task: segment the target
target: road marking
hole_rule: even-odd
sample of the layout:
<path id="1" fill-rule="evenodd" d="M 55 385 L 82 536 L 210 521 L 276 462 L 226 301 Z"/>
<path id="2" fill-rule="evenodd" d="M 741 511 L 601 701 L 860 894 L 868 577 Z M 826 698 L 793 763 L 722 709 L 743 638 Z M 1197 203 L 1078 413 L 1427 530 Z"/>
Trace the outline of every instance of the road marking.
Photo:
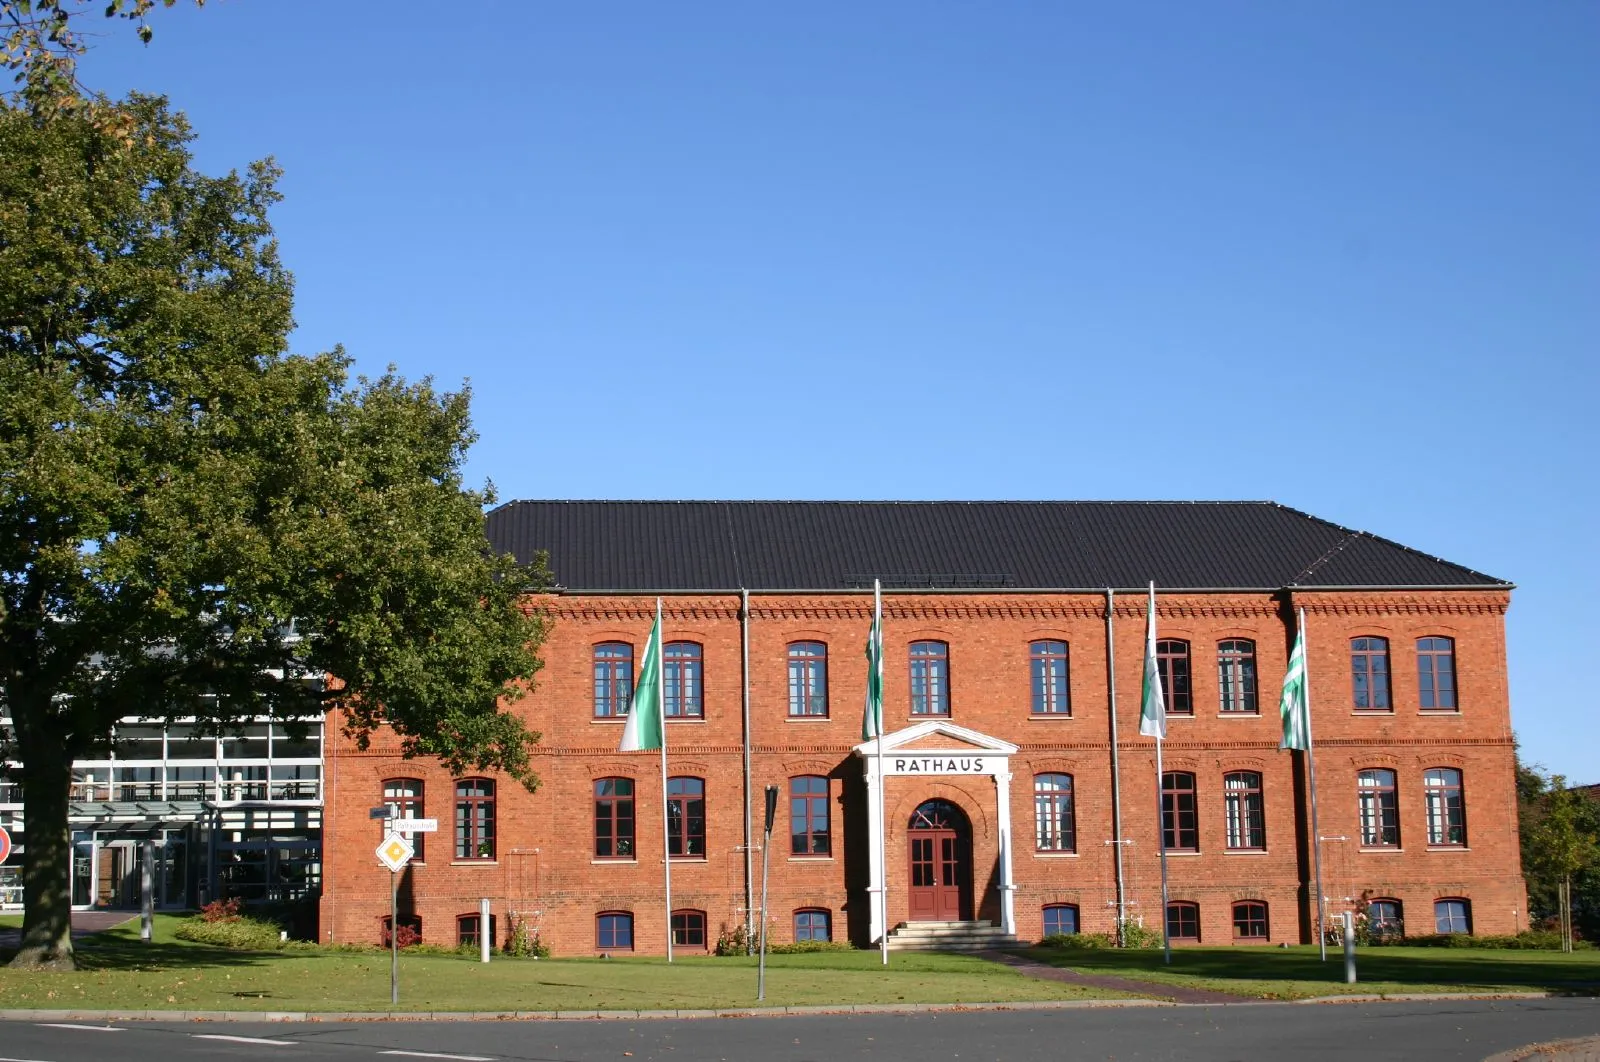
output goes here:
<path id="1" fill-rule="evenodd" d="M 379 1052 L 380 1054 L 402 1056 L 454 1060 L 461 1062 L 495 1062 L 491 1056 L 476 1056 L 453 1054 L 423 1052 L 400 1050 L 385 1050 Z"/>
<path id="2" fill-rule="evenodd" d="M 125 1030 L 119 1027 L 64 1023 L 35 1023 L 39 1027 L 45 1027 L 67 1029 L 74 1029 L 101 1032 L 120 1032 Z"/>
<path id="3" fill-rule="evenodd" d="M 217 1034 L 191 1034 L 193 1038 L 234 1042 L 286 1046 L 297 1046 L 300 1042 Z"/>

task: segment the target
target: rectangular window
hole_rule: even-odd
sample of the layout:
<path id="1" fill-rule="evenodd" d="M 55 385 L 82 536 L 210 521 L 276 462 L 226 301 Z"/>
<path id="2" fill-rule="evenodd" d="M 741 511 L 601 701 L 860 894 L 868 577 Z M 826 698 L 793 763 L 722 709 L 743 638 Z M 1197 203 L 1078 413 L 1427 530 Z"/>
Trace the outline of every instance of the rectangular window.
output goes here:
<path id="1" fill-rule="evenodd" d="M 791 854 L 801 856 L 825 856 L 830 854 L 829 799 L 829 783 L 825 776 L 803 776 L 790 779 L 791 823 Z"/>
<path id="2" fill-rule="evenodd" d="M 413 778 L 399 778 L 383 780 L 383 801 L 388 810 L 391 819 L 410 819 L 425 818 L 424 807 L 424 784 L 422 780 Z M 414 860 L 421 862 L 425 860 L 424 852 L 425 834 L 412 832 L 409 837 L 414 849 Z"/>
<path id="3" fill-rule="evenodd" d="M 488 779 L 470 778 L 456 782 L 455 827 L 455 859 L 460 860 L 493 860 L 495 856 L 495 805 L 494 782 Z"/>
<path id="4" fill-rule="evenodd" d="M 1457 708 L 1455 672 L 1453 661 L 1453 639 L 1435 636 L 1419 639 L 1417 644 L 1419 695 L 1421 709 L 1453 711 Z"/>
<path id="5" fill-rule="evenodd" d="M 1218 674 L 1220 710 L 1225 713 L 1253 714 L 1258 712 L 1255 654 L 1255 642 L 1245 639 L 1233 639 L 1220 642 L 1218 648 Z"/>
<path id="6" fill-rule="evenodd" d="M 828 716 L 826 645 L 816 642 L 794 642 L 788 646 L 788 672 L 789 716 L 794 717 L 824 717 Z"/>
<path id="7" fill-rule="evenodd" d="M 1224 775 L 1224 787 L 1227 847 L 1234 850 L 1259 850 L 1265 848 L 1264 804 L 1261 774 L 1253 772 L 1234 772 Z"/>
<path id="8" fill-rule="evenodd" d="M 594 646 L 593 681 L 594 714 L 597 718 L 620 717 L 628 715 L 633 685 L 633 647 L 625 643 L 602 643 Z"/>
<path id="9" fill-rule="evenodd" d="M 702 779 L 689 777 L 669 778 L 667 807 L 669 852 L 674 857 L 705 858 L 705 784 Z"/>
<path id="10" fill-rule="evenodd" d="M 1157 664 L 1160 675 L 1166 713 L 1172 715 L 1193 715 L 1190 680 L 1189 644 L 1182 640 L 1169 639 L 1157 641 Z"/>
<path id="11" fill-rule="evenodd" d="M 1388 660 L 1388 640 L 1380 637 L 1359 637 L 1351 640 L 1351 654 L 1354 707 L 1358 710 L 1391 711 Z"/>
<path id="12" fill-rule="evenodd" d="M 1185 772 L 1168 772 L 1163 775 L 1162 788 L 1163 846 L 1170 851 L 1198 851 L 1198 826 L 1195 775 Z"/>
<path id="13" fill-rule="evenodd" d="M 1430 846 L 1464 846 L 1466 842 L 1465 814 L 1461 771 L 1441 768 L 1426 771 L 1424 777 L 1428 842 Z"/>
<path id="14" fill-rule="evenodd" d="M 1068 647 L 1065 641 L 1045 640 L 1032 642 L 1030 646 L 1032 697 L 1032 713 L 1036 715 L 1070 715 Z"/>
<path id="15" fill-rule="evenodd" d="M 829 911 L 818 909 L 804 909 L 796 912 L 794 916 L 794 935 L 796 942 L 815 941 L 827 942 L 831 940 L 831 915 Z"/>
<path id="16" fill-rule="evenodd" d="M 635 824 L 634 781 L 629 778 L 602 778 L 594 782 L 595 808 L 595 858 L 600 859 L 633 859 L 635 855 Z"/>
<path id="17" fill-rule="evenodd" d="M 1078 909 L 1075 905 L 1057 904 L 1044 906 L 1042 920 L 1043 936 L 1073 935 L 1079 932 Z"/>
<path id="18" fill-rule="evenodd" d="M 702 649 L 699 644 L 691 642 L 670 642 L 664 648 L 664 660 L 665 716 L 670 717 L 704 717 L 703 693 Z"/>
<path id="19" fill-rule="evenodd" d="M 1358 772 L 1358 795 L 1361 842 L 1362 847 L 1397 847 L 1400 843 L 1396 781 L 1395 772 L 1385 769 L 1371 769 Z"/>
<path id="20" fill-rule="evenodd" d="M 1436 930 L 1440 934 L 1461 933 L 1472 933 L 1470 901 L 1463 899 L 1444 899 L 1435 902 Z"/>
<path id="21" fill-rule="evenodd" d="M 945 643 L 933 641 L 913 642 L 910 647 L 910 676 L 911 710 L 913 715 L 949 716 L 950 712 L 948 647 Z"/>
<path id="22" fill-rule="evenodd" d="M 1036 849 L 1040 851 L 1075 852 L 1075 818 L 1073 802 L 1073 778 L 1068 774 L 1047 773 L 1035 776 Z"/>

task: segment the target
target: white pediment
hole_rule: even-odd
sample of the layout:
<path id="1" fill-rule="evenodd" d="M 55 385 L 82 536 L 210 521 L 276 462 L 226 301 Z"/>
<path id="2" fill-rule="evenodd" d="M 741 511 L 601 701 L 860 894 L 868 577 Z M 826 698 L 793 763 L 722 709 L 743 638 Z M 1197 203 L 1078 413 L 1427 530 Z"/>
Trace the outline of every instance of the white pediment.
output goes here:
<path id="1" fill-rule="evenodd" d="M 919 753 L 938 751 L 956 754 L 982 752 L 999 754 L 1009 756 L 1018 752 L 1018 746 L 983 733 L 959 726 L 941 719 L 923 721 L 897 731 L 883 734 L 882 747 L 885 754 L 898 750 L 914 748 Z M 879 748 L 877 738 L 857 744 L 852 751 L 862 757 L 874 756 Z"/>

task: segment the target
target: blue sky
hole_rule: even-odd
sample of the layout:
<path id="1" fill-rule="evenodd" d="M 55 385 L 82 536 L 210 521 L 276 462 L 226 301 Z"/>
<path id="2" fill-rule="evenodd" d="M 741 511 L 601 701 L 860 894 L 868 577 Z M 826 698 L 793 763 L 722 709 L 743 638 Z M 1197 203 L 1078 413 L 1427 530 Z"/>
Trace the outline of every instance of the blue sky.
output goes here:
<path id="1" fill-rule="evenodd" d="M 1600 7 L 1577 0 L 1379 4 L 1143 3 L 476 4 L 215 0 L 156 13 L 148 49 L 123 24 L 105 23 L 82 73 L 98 89 L 166 92 L 195 122 L 200 166 L 217 171 L 272 154 L 287 170 L 275 223 L 298 286 L 296 349 L 345 344 L 365 372 L 385 367 L 475 389 L 472 478 L 493 480 L 502 497 L 1274 499 L 1518 583 L 1508 621 L 1514 722 L 1529 759 L 1586 781 L 1600 781 L 1600 714 L 1589 689 L 1600 633 L 1596 568 L 1600 268 Z"/>

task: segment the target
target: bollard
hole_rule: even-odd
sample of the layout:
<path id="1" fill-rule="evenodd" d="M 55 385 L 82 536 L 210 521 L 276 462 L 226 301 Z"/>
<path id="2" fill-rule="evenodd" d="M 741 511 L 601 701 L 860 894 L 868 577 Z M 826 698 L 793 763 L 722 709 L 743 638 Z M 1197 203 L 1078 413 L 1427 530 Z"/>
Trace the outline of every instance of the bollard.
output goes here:
<path id="1" fill-rule="evenodd" d="M 480 898 L 479 927 L 480 962 L 485 963 L 490 962 L 491 945 L 492 941 L 490 900 L 486 898 Z"/>
<path id="2" fill-rule="evenodd" d="M 154 841 L 146 838 L 141 844 L 141 940 L 149 944 L 153 939 L 154 889 Z"/>
<path id="3" fill-rule="evenodd" d="M 1345 983 L 1350 984 L 1356 983 L 1357 979 L 1355 943 L 1355 935 L 1352 912 L 1347 911 L 1342 914 L 1343 928 L 1343 939 L 1345 966 Z"/>

